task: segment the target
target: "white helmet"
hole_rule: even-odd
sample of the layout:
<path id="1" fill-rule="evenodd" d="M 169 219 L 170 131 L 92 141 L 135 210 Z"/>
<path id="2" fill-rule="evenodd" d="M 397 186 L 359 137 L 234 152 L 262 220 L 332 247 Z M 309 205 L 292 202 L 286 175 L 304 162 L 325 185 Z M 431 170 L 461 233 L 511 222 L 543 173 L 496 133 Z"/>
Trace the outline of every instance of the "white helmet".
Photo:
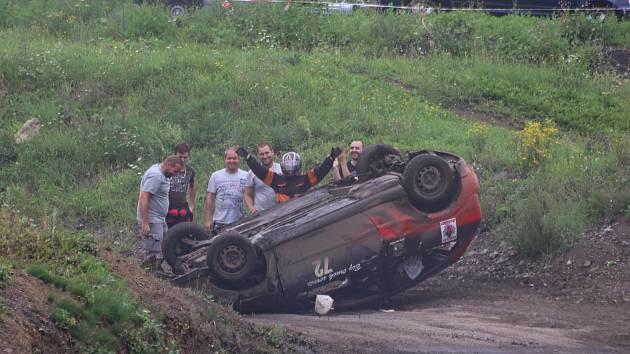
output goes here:
<path id="1" fill-rule="evenodd" d="M 301 158 L 299 154 L 295 152 L 288 152 L 283 155 L 280 163 L 282 171 L 285 176 L 290 176 L 297 175 L 301 170 Z"/>

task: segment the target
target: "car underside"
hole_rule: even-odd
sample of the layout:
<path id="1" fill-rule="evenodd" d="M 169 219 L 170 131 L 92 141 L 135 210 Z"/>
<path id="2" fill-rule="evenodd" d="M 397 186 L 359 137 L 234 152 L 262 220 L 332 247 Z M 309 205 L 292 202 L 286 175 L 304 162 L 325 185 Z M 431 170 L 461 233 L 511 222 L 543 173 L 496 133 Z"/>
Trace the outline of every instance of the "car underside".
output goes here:
<path id="1" fill-rule="evenodd" d="M 359 162 L 358 177 L 345 179 L 314 190 L 298 198 L 242 220 L 228 227 L 215 237 L 210 237 L 199 224 L 188 223 L 178 224 L 168 232 L 163 244 L 165 258 L 175 272 L 168 277 L 175 283 L 199 288 L 209 292 L 220 301 L 230 303 L 239 311 L 293 311 L 312 307 L 316 295 L 328 295 L 335 300 L 334 307 L 338 311 L 376 303 L 417 284 L 457 261 L 477 234 L 482 219 L 477 195 L 478 181 L 473 169 L 462 159 L 452 154 L 429 151 L 412 152 L 404 160 L 398 151 L 386 145 L 373 145 L 365 149 Z"/>

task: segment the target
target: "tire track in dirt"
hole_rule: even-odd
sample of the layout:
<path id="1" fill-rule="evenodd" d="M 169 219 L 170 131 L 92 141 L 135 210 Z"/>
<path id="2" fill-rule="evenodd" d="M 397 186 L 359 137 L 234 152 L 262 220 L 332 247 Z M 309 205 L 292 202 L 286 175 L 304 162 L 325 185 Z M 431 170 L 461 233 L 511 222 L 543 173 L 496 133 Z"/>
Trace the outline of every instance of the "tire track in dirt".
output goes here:
<path id="1" fill-rule="evenodd" d="M 627 353 L 627 348 L 609 346 L 603 342 L 593 340 L 594 331 L 607 325 L 602 319 L 593 319 L 586 313 L 565 312 L 564 304 L 551 302 L 536 294 L 517 294 L 519 290 L 497 284 L 495 289 L 490 288 L 475 292 L 469 289 L 455 290 L 446 285 L 435 288 L 429 289 L 415 288 L 395 299 L 394 312 L 370 310 L 319 317 L 313 315 L 281 314 L 252 315 L 248 317 L 253 322 L 267 325 L 278 324 L 301 331 L 331 345 L 340 353 L 553 353 Z M 451 294 L 460 291 L 471 292 L 468 296 L 461 294 Z"/>

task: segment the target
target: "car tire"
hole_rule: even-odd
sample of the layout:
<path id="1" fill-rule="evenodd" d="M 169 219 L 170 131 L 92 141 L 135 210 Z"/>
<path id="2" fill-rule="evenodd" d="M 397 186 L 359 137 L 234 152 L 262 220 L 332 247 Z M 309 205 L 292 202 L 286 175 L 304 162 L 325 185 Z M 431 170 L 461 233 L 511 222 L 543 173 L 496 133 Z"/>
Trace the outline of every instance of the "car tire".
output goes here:
<path id="1" fill-rule="evenodd" d="M 411 12 L 419 15 L 424 16 L 429 15 L 435 13 L 437 8 L 436 4 L 432 1 L 428 0 L 412 0 L 405 3 L 405 6 L 411 7 Z"/>
<path id="2" fill-rule="evenodd" d="M 384 164 L 384 157 L 388 155 L 394 155 L 401 156 L 399 151 L 390 145 L 380 144 L 373 145 L 370 145 L 365 148 L 359 157 L 356 168 L 357 174 L 362 181 L 379 175 L 386 167 Z"/>
<path id="3" fill-rule="evenodd" d="M 174 17 L 185 15 L 190 7 L 194 5 L 194 1 L 184 0 L 167 0 L 165 3 L 166 8 L 171 16 Z"/>
<path id="4" fill-rule="evenodd" d="M 445 160 L 434 154 L 422 154 L 416 156 L 407 163 L 403 175 L 403 186 L 407 193 L 409 199 L 413 206 L 422 211 L 427 212 L 433 212 L 438 211 L 444 208 L 454 200 L 456 194 L 457 186 L 455 178 L 455 172 Z"/>
<path id="5" fill-rule="evenodd" d="M 187 246 L 184 241 L 186 239 L 190 239 L 199 241 L 204 240 L 209 240 L 211 237 L 201 225 L 191 222 L 183 222 L 177 224 L 168 230 L 162 243 L 162 251 L 165 259 L 170 266 L 174 269 L 179 267 L 179 257 L 191 251 L 190 246 Z"/>
<path id="6" fill-rule="evenodd" d="M 237 232 L 233 231 L 229 231 L 216 237 L 208 249 L 207 260 L 208 270 L 212 277 L 224 282 L 232 284 L 239 282 L 243 280 L 254 272 L 257 261 L 257 255 L 256 250 L 250 240 Z"/>

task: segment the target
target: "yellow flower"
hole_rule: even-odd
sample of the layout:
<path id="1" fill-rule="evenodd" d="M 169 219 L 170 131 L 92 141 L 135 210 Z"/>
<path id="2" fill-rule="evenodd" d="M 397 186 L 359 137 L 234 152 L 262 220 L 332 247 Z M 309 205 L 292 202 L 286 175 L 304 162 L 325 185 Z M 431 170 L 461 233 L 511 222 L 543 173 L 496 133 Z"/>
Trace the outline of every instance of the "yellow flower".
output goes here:
<path id="1" fill-rule="evenodd" d="M 552 146 L 559 143 L 557 137 L 558 131 L 553 120 L 547 118 L 543 123 L 536 121 L 529 121 L 522 130 L 516 133 L 514 137 L 516 153 L 519 161 L 521 161 L 521 168 L 528 170 L 538 167 L 546 160 L 552 156 Z"/>

